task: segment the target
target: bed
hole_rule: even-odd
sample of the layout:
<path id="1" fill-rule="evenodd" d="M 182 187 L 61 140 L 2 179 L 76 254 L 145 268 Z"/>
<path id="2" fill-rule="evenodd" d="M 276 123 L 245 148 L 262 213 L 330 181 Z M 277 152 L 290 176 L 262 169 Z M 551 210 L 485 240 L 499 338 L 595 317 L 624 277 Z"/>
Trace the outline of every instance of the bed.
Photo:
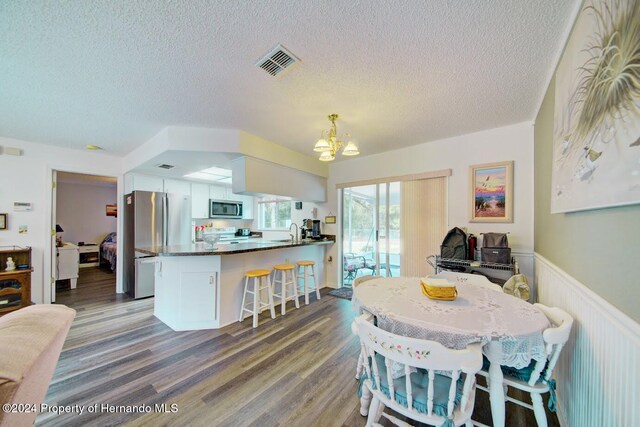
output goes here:
<path id="1" fill-rule="evenodd" d="M 112 271 L 116 271 L 117 249 L 117 236 L 116 232 L 112 232 L 107 235 L 103 240 L 100 245 L 100 249 L 101 265 L 103 262 L 108 262 Z"/>

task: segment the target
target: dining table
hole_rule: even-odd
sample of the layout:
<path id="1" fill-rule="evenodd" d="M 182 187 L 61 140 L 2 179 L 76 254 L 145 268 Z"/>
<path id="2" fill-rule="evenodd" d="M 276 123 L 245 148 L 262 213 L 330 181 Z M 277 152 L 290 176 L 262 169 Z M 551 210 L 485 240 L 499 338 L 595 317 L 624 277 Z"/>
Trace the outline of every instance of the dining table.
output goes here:
<path id="1" fill-rule="evenodd" d="M 520 369 L 529 365 L 532 360 L 541 361 L 547 360 L 542 332 L 551 325 L 546 316 L 528 302 L 496 290 L 476 284 L 460 275 L 458 279 L 451 279 L 457 290 L 457 296 L 454 301 L 433 300 L 423 294 L 420 277 L 386 277 L 368 280 L 355 287 L 353 293 L 353 302 L 356 312 L 367 312 L 375 316 L 378 327 L 394 334 L 438 342 L 451 349 L 463 349 L 473 343 L 482 343 L 484 354 L 490 362 L 489 375 L 489 389 L 493 426 L 505 426 L 505 395 L 501 365 Z M 368 408 L 362 407 L 360 412 L 366 415 Z"/>

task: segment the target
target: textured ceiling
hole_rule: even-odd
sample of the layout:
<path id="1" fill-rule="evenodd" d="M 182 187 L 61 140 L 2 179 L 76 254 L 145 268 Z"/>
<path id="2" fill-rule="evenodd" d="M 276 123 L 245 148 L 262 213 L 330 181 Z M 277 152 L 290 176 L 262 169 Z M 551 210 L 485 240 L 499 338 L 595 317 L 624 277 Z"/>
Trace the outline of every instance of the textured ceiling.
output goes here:
<path id="1" fill-rule="evenodd" d="M 241 129 L 311 156 L 313 143 L 328 126 L 327 114 L 339 112 L 338 132 L 351 132 L 363 155 L 533 119 L 580 0 L 336 1 L 299 1 L 277 0 L 159 1 L 137 0 L 103 1 L 33 1 L 0 1 L 0 136 L 81 149 L 86 144 L 100 145 L 113 154 L 124 155 L 168 125 Z M 255 62 L 280 42 L 303 61 L 277 79 L 254 66 Z"/>

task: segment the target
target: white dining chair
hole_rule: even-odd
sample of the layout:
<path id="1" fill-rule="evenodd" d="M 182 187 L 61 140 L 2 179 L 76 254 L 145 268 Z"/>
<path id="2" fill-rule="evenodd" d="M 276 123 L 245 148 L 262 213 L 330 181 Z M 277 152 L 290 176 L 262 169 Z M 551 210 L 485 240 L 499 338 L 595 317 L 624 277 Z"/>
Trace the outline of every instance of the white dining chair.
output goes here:
<path id="1" fill-rule="evenodd" d="M 475 375 L 482 367 L 482 357 L 480 344 L 473 344 L 462 350 L 451 350 L 434 341 L 423 340 L 396 335 L 378 328 L 363 315 L 355 319 L 353 326 L 359 336 L 363 354 L 370 356 L 364 364 L 366 376 L 362 385 L 362 407 L 368 407 L 367 427 L 377 424 L 386 407 L 392 409 L 398 413 L 418 422 L 439 426 L 446 422 L 457 426 L 462 425 L 471 426 L 471 419 L 475 398 Z M 404 369 L 403 375 L 396 378 L 392 374 L 393 363 L 402 365 Z M 393 422 L 394 416 L 384 415 Z"/>
<path id="2" fill-rule="evenodd" d="M 366 358 L 365 354 L 361 351 L 358 360 L 356 370 L 356 380 L 359 380 L 363 371 L 364 367 L 364 362 Z M 369 280 L 379 278 L 383 276 L 379 276 L 369 275 L 367 276 L 362 276 L 355 279 L 352 284 L 353 288 L 355 288 L 362 283 Z M 369 313 L 360 313 L 356 312 L 356 316 L 363 314 L 367 314 L 366 318 L 371 322 L 373 321 L 373 316 Z M 352 332 L 357 336 L 357 331 L 352 328 Z M 352 296 L 352 305 L 354 305 L 354 311 L 356 311 L 355 306 L 353 302 L 353 294 Z"/>
<path id="3" fill-rule="evenodd" d="M 543 336 L 547 358 L 543 361 L 533 361 L 529 366 L 522 369 L 518 369 L 502 366 L 504 376 L 503 385 L 521 390 L 530 394 L 532 405 L 514 398 L 505 394 L 505 400 L 517 404 L 534 411 L 535 417 L 538 427 L 547 427 L 547 420 L 541 394 L 551 392 L 549 405 L 551 410 L 555 412 L 552 408 L 555 404 L 555 382 L 551 379 L 552 373 L 564 344 L 568 341 L 571 330 L 573 319 L 569 314 L 558 308 L 551 308 L 537 302 L 534 306 L 544 313 L 553 325 L 543 332 Z M 484 376 L 488 382 L 489 376 L 488 371 L 483 368 L 478 374 Z M 478 385 L 479 389 L 489 392 L 486 387 Z"/>
<path id="4" fill-rule="evenodd" d="M 478 274 L 461 273 L 457 272 L 445 271 L 441 271 L 435 275 L 430 277 L 445 278 L 453 282 L 467 283 L 476 286 L 485 287 L 483 288 L 489 289 L 500 292 L 504 292 L 501 286 L 497 284 L 490 282 L 485 276 Z"/>

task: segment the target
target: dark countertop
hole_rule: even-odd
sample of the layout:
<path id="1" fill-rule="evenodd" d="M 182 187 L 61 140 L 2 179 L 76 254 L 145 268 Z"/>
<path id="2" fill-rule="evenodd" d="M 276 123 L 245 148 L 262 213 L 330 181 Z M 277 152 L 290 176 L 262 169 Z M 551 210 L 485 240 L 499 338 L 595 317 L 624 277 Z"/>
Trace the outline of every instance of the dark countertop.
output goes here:
<path id="1" fill-rule="evenodd" d="M 219 255 L 225 255 L 260 251 L 304 246 L 321 245 L 327 245 L 335 243 L 334 236 L 330 236 L 323 240 L 307 240 L 296 243 L 291 243 L 288 239 L 286 242 L 269 240 L 259 241 L 247 241 L 242 243 L 230 244 L 215 244 L 216 250 L 206 249 L 208 245 L 202 241 L 194 244 L 150 247 L 137 247 L 134 249 L 138 252 L 153 256 L 196 256 Z"/>

